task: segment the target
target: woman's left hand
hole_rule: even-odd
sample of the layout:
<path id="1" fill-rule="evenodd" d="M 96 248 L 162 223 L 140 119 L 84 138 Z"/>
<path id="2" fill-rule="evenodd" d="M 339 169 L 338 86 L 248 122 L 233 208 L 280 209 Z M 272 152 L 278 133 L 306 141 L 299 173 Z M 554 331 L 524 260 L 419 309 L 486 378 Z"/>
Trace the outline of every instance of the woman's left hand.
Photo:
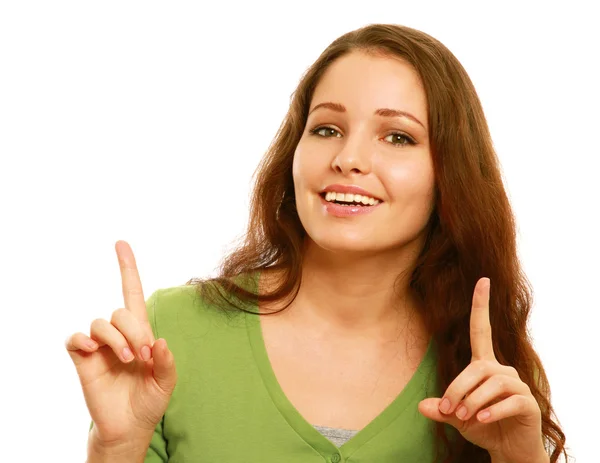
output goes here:
<path id="1" fill-rule="evenodd" d="M 541 426 L 541 411 L 527 384 L 521 380 L 515 368 L 500 364 L 494 354 L 489 313 L 489 278 L 482 278 L 477 282 L 474 292 L 470 324 L 470 337 L 472 353 L 471 363 L 464 369 L 448 387 L 442 399 L 436 398 L 428 398 L 419 403 L 419 411 L 427 418 L 452 425 L 470 442 L 487 450 L 492 457 L 492 461 L 516 463 L 523 462 L 548 462 L 549 458 L 544 449 Z"/>

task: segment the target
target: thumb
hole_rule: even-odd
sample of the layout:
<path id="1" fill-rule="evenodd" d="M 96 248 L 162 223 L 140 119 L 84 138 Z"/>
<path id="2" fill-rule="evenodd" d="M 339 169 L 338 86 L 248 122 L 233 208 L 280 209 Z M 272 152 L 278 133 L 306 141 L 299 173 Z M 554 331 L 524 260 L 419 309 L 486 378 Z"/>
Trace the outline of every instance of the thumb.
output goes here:
<path id="1" fill-rule="evenodd" d="M 174 390 L 177 380 L 174 357 L 172 353 L 168 348 L 166 340 L 163 337 L 154 342 L 152 347 L 153 369 L 153 376 L 160 389 L 169 394 L 170 395 Z"/>
<path id="2" fill-rule="evenodd" d="M 435 421 L 440 422 L 447 423 L 458 429 L 464 426 L 464 422 L 457 418 L 455 414 L 444 414 L 439 409 L 441 398 L 427 398 L 418 403 L 418 411 L 424 416 Z"/>

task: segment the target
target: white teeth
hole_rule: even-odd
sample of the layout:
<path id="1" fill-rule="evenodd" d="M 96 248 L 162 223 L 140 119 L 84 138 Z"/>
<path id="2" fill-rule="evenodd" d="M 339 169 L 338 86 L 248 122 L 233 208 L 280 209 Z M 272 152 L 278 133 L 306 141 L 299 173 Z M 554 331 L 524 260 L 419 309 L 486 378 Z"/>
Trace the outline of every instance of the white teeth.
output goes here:
<path id="1" fill-rule="evenodd" d="M 356 203 L 373 206 L 379 203 L 380 201 L 374 198 L 358 194 L 354 194 L 348 193 L 347 194 L 335 192 L 327 192 L 325 196 L 326 201 L 335 201 L 349 203 Z"/>

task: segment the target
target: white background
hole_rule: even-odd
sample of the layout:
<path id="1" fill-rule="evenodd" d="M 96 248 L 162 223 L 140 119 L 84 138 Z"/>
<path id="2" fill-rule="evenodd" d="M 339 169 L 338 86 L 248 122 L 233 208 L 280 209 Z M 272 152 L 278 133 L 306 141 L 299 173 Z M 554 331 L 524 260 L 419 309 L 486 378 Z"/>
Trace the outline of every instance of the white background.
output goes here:
<path id="1" fill-rule="evenodd" d="M 62 343 L 75 331 L 87 332 L 94 317 L 107 318 L 123 304 L 114 242 L 123 238 L 134 249 L 147 298 L 155 289 L 183 284 L 191 277 L 213 275 L 224 252 L 245 229 L 252 173 L 279 127 L 300 76 L 330 42 L 343 33 L 373 22 L 398 23 L 426 31 L 449 47 L 466 68 L 476 86 L 486 112 L 518 223 L 520 256 L 536 293 L 530 327 L 552 385 L 553 402 L 567 436 L 570 452 L 580 462 L 597 461 L 597 428 L 599 409 L 597 391 L 599 243 L 599 91 L 598 50 L 600 42 L 593 2 L 543 3 L 365 1 L 351 7 L 345 2 L 232 2 L 76 1 L 4 1 L 0 6 L 0 256 L 2 389 L 1 461 L 84 461 L 89 419 L 74 367 Z"/>

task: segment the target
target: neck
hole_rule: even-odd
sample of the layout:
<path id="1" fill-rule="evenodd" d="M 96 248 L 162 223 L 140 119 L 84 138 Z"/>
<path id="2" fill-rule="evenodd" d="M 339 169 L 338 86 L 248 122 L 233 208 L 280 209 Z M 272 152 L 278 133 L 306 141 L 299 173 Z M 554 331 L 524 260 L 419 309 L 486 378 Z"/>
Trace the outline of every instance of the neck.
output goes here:
<path id="1" fill-rule="evenodd" d="M 408 284 L 412 267 L 416 256 L 415 250 L 404 248 L 392 253 L 372 254 L 360 256 L 330 252 L 319 247 L 312 241 L 308 241 L 305 248 L 302 272 L 302 282 L 297 296 L 293 303 L 293 316 L 304 321 L 314 328 L 320 326 L 325 331 L 343 333 L 353 336 L 359 335 L 367 337 L 386 337 L 398 331 L 398 324 L 404 325 L 410 320 L 410 325 L 420 324 L 421 320 L 418 316 L 418 301 Z"/>

